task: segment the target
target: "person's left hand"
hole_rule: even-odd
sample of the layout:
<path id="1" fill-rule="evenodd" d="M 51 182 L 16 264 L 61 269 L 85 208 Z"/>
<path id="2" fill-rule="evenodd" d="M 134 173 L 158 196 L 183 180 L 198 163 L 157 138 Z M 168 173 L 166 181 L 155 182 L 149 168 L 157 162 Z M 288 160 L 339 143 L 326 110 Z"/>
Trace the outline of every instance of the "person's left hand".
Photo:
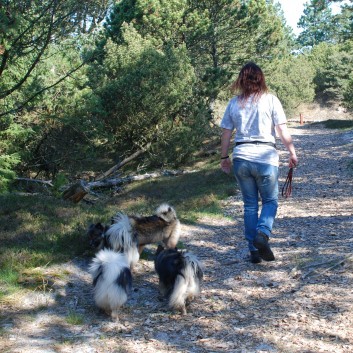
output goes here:
<path id="1" fill-rule="evenodd" d="M 297 154 L 291 154 L 289 158 L 289 168 L 293 168 L 297 166 L 298 164 L 298 159 L 296 155 Z"/>

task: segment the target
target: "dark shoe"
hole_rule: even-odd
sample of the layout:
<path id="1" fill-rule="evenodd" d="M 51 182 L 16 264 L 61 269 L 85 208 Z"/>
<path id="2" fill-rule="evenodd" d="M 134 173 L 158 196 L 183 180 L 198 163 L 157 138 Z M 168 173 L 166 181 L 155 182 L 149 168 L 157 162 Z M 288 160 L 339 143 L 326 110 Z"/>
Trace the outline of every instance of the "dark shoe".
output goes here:
<path id="1" fill-rule="evenodd" d="M 258 232 L 258 233 L 254 240 L 254 246 L 258 249 L 259 255 L 263 260 L 268 261 L 274 261 L 275 259 L 274 255 L 268 243 L 268 239 L 267 235 L 263 234 L 262 232 Z"/>
<path id="2" fill-rule="evenodd" d="M 250 251 L 250 261 L 253 263 L 260 263 L 262 260 L 259 254 L 259 251 L 255 250 L 256 251 Z"/>

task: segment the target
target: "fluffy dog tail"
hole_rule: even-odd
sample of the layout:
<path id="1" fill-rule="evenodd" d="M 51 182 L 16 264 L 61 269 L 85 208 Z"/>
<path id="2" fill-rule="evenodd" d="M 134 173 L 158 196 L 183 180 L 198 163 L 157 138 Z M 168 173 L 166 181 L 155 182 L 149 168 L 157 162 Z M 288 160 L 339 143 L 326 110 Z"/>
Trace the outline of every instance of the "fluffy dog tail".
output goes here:
<path id="1" fill-rule="evenodd" d="M 118 252 L 122 252 L 126 254 L 130 266 L 136 263 L 139 259 L 138 247 L 138 243 L 137 236 L 134 235 L 134 232 L 128 215 L 122 213 L 118 213 L 113 219 L 113 224 L 109 226 L 105 233 L 106 240 L 109 244 L 112 249 Z"/>
<path id="2" fill-rule="evenodd" d="M 89 270 L 92 277 L 94 289 L 94 297 L 96 305 L 108 313 L 111 313 L 112 317 L 116 319 L 118 316 L 118 309 L 127 301 L 132 285 L 132 277 L 127 258 L 125 254 L 115 252 L 109 249 L 103 249 L 98 252 L 90 265 Z"/>
<path id="3" fill-rule="evenodd" d="M 169 306 L 175 309 L 181 310 L 182 314 L 186 314 L 186 310 L 185 303 L 191 300 L 195 297 L 200 293 L 200 283 L 203 277 L 203 272 L 201 264 L 197 258 L 191 253 L 186 252 L 182 254 L 183 267 L 178 275 L 177 275 L 173 289 L 169 299 Z"/>
<path id="4" fill-rule="evenodd" d="M 119 251 L 125 247 L 131 247 L 133 244 L 133 238 L 132 236 L 133 232 L 131 224 L 128 216 L 119 212 L 113 219 L 113 223 L 105 233 L 109 240 L 110 245 L 111 245 L 113 250 Z"/>

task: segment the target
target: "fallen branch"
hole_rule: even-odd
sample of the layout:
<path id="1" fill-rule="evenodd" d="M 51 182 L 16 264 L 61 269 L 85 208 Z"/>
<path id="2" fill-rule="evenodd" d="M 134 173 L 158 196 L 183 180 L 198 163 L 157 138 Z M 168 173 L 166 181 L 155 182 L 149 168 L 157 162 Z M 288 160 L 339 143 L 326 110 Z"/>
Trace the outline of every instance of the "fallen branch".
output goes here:
<path id="1" fill-rule="evenodd" d="M 76 203 L 80 202 L 87 194 L 91 192 L 92 189 L 97 188 L 108 188 L 120 185 L 124 183 L 133 181 L 134 180 L 144 180 L 138 177 L 132 177 L 120 178 L 104 180 L 99 181 L 87 182 L 80 180 L 74 184 L 64 191 L 62 196 L 64 200 L 70 200 Z M 149 174 L 146 178 L 150 178 Z"/>
<path id="2" fill-rule="evenodd" d="M 108 176 L 114 173 L 123 166 L 145 152 L 150 148 L 151 144 L 152 143 L 148 143 L 147 145 L 111 168 L 109 170 L 97 177 L 95 182 L 87 183 L 81 180 L 68 188 L 63 194 L 63 198 L 66 200 L 67 199 L 77 203 L 83 199 L 85 195 L 89 193 L 90 189 L 95 186 L 94 183 L 98 183 L 95 187 L 109 187 L 117 185 L 122 183 L 121 179 L 105 180 Z"/>
<path id="3" fill-rule="evenodd" d="M 326 265 L 327 264 L 332 263 L 333 260 L 329 261 L 325 260 L 327 261 L 324 261 L 316 263 L 309 264 L 304 266 L 300 266 L 300 269 L 303 270 L 308 268 L 317 267 L 322 265 Z"/>
<path id="4" fill-rule="evenodd" d="M 32 182 L 42 184 L 52 187 L 53 187 L 52 180 L 43 180 L 39 179 L 25 178 L 21 178 L 19 177 L 14 180 L 19 181 Z"/>
<path id="5" fill-rule="evenodd" d="M 129 176 L 122 178 L 115 178 L 103 180 L 98 180 L 90 182 L 87 182 L 83 180 L 78 181 L 66 188 L 62 195 L 63 199 L 72 201 L 76 203 L 80 202 L 88 193 L 93 193 L 92 190 L 94 189 L 98 189 L 114 187 L 127 183 L 165 176 L 176 176 L 184 174 L 196 172 L 193 170 L 189 171 L 177 170 L 176 171 L 170 170 L 164 170 L 160 172 L 148 173 L 141 175 Z M 16 178 L 17 181 L 24 181 L 30 183 L 35 183 L 42 184 L 48 186 L 53 187 L 52 180 L 46 180 L 27 178 Z"/>
<path id="6" fill-rule="evenodd" d="M 314 276 L 319 276 L 343 264 L 347 261 L 349 261 L 353 260 L 353 255 L 351 254 L 348 255 L 343 258 L 338 261 L 337 261 L 332 265 L 322 271 L 315 273 L 317 269 L 313 269 L 302 276 L 302 279 L 304 279 L 308 277 L 310 275 L 314 273 L 313 277 Z M 332 264 L 332 262 L 333 260 L 322 263 L 320 264 Z"/>
<path id="7" fill-rule="evenodd" d="M 353 259 L 353 255 L 348 255 L 350 256 L 347 256 L 341 260 L 334 264 L 334 265 L 327 268 L 319 273 L 317 274 L 320 275 L 321 275 L 331 270 L 331 269 L 336 268 L 336 267 L 344 264 L 345 262 Z"/>
<path id="8" fill-rule="evenodd" d="M 107 171 L 102 174 L 96 178 L 96 181 L 99 181 L 105 179 L 110 175 L 114 173 L 123 166 L 137 157 L 145 152 L 150 148 L 151 144 L 152 143 L 150 143 L 140 150 L 137 151 L 130 156 L 126 158 L 122 161 L 111 168 Z"/>
<path id="9" fill-rule="evenodd" d="M 238 264 L 239 262 L 239 260 L 235 260 L 233 261 L 222 263 L 220 264 L 223 266 L 227 266 L 235 264 Z"/>
<path id="10" fill-rule="evenodd" d="M 87 182 L 81 180 L 70 186 L 67 190 L 63 192 L 63 197 L 65 200 L 67 199 L 77 203 L 83 199 L 85 195 L 91 192 L 92 189 L 107 188 L 118 186 L 123 184 L 128 183 L 135 181 L 139 181 L 153 178 L 157 178 L 163 176 L 175 176 L 183 174 L 195 172 L 193 171 L 175 171 L 165 170 L 161 172 L 148 173 L 140 175 L 132 176 L 121 178 L 110 179 L 97 181 Z"/>
<path id="11" fill-rule="evenodd" d="M 120 185 L 126 183 L 128 183 L 134 181 L 138 181 L 165 176 L 175 176 L 194 172 L 196 171 L 176 171 L 164 170 L 160 172 L 147 173 L 139 175 L 132 176 L 128 176 L 123 178 L 113 179 L 108 179 L 106 180 L 89 182 L 86 184 L 88 188 L 101 188 Z"/>

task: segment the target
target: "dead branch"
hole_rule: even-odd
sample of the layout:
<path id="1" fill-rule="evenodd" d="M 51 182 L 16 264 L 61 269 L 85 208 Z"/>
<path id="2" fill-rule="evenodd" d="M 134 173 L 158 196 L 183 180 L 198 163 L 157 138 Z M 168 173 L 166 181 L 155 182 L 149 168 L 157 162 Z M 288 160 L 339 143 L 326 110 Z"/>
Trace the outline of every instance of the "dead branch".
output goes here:
<path id="1" fill-rule="evenodd" d="M 123 166 L 137 157 L 143 153 L 149 148 L 150 148 L 151 144 L 149 143 L 143 148 L 137 151 L 130 156 L 126 158 L 121 162 L 117 164 L 104 173 L 97 177 L 95 182 L 87 183 L 81 180 L 68 188 L 62 195 L 65 200 L 70 200 L 77 203 L 83 199 L 85 195 L 89 193 L 90 189 L 94 187 L 108 187 L 115 186 L 122 183 L 124 180 L 120 179 L 105 180 L 108 176 L 114 173 Z"/>
<path id="2" fill-rule="evenodd" d="M 140 175 L 133 176 L 129 176 L 122 178 L 118 178 L 102 180 L 98 181 L 86 182 L 81 180 L 72 185 L 62 193 L 65 200 L 68 199 L 76 203 L 82 200 L 85 195 L 91 192 L 92 189 L 108 188 L 113 187 L 127 183 L 135 181 L 139 181 L 153 178 L 157 178 L 163 176 L 175 176 L 183 174 L 195 172 L 196 171 L 175 171 L 165 170 L 161 172 L 148 173 Z"/>
<path id="3" fill-rule="evenodd" d="M 302 276 L 302 279 L 304 279 L 310 275 L 313 274 L 313 276 L 319 276 L 343 264 L 347 261 L 349 261 L 353 260 L 353 255 L 351 254 L 349 254 L 342 259 L 342 258 L 338 261 L 334 262 L 333 264 L 332 263 L 334 261 L 328 261 L 325 263 L 320 263 L 323 264 L 331 264 L 332 265 L 327 268 L 319 272 L 316 272 L 316 269 L 313 269 L 308 272 Z"/>
<path id="4" fill-rule="evenodd" d="M 70 200 L 76 203 L 80 202 L 87 194 L 91 192 L 91 189 L 96 188 L 108 188 L 119 185 L 123 184 L 125 182 L 133 180 L 133 177 L 129 177 L 127 178 L 122 178 L 106 180 L 90 182 L 86 182 L 81 180 L 71 186 L 63 192 L 62 196 L 64 200 Z"/>
<path id="5" fill-rule="evenodd" d="M 110 175 L 114 173 L 123 166 L 137 157 L 145 152 L 150 148 L 151 144 L 152 143 L 148 143 L 145 147 L 137 151 L 130 156 L 124 159 L 124 160 L 112 167 L 107 171 L 96 178 L 96 181 L 99 181 L 105 179 Z"/>
<path id="6" fill-rule="evenodd" d="M 223 266 L 227 266 L 235 264 L 238 264 L 239 262 L 239 260 L 235 260 L 233 261 L 227 262 L 220 264 Z"/>
<path id="7" fill-rule="evenodd" d="M 141 175 L 129 176 L 122 178 L 114 178 L 110 179 L 87 182 L 83 180 L 80 180 L 71 185 L 64 190 L 62 196 L 64 200 L 70 200 L 76 203 L 80 202 L 88 193 L 93 193 L 92 189 L 101 189 L 114 187 L 135 181 L 139 181 L 149 179 L 158 178 L 164 176 L 177 176 L 183 174 L 196 172 L 193 170 L 189 171 L 175 170 L 164 170 L 160 172 L 146 173 Z M 52 180 L 46 180 L 27 178 L 20 178 L 20 177 L 15 179 L 18 181 L 23 181 L 29 183 L 36 183 L 45 185 L 53 188 Z"/>
<path id="8" fill-rule="evenodd" d="M 14 180 L 19 181 L 32 182 L 42 184 L 52 187 L 53 187 L 52 180 L 43 180 L 39 179 L 25 178 L 21 178 L 19 177 Z"/>

